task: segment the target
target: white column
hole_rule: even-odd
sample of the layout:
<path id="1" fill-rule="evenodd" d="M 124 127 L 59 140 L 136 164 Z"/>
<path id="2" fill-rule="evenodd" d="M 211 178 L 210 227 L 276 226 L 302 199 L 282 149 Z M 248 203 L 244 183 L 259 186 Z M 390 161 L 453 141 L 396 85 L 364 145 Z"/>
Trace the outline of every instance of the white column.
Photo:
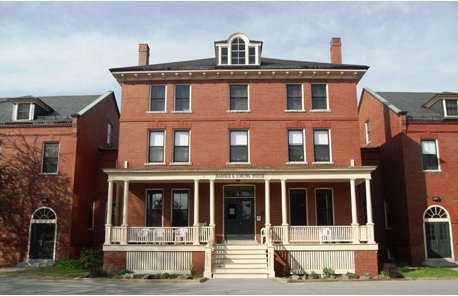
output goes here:
<path id="1" fill-rule="evenodd" d="M 366 179 L 365 181 L 366 191 L 366 203 L 367 221 L 366 225 L 367 227 L 368 243 L 370 243 L 375 244 L 374 227 L 372 210 L 371 193 L 370 179 Z"/>
<path id="2" fill-rule="evenodd" d="M 123 235 L 122 233 L 121 244 L 127 245 L 128 241 L 128 216 L 129 188 L 129 183 L 128 181 L 124 181 L 123 202 L 123 219 L 122 226 L 121 224 Z"/>
<path id="3" fill-rule="evenodd" d="M 265 180 L 265 224 L 266 226 L 270 226 L 271 224 L 270 215 L 271 217 L 270 208 L 270 182 L 269 180 Z"/>
<path id="4" fill-rule="evenodd" d="M 194 180 L 194 222 L 193 226 L 199 226 L 199 180 Z"/>
<path id="5" fill-rule="evenodd" d="M 111 224 L 112 218 L 112 210 L 113 190 L 113 183 L 112 181 L 108 181 L 108 187 L 107 206 L 107 210 L 105 230 L 105 244 L 107 245 L 111 244 L 111 234 L 112 222 Z"/>
<path id="6" fill-rule="evenodd" d="M 210 240 L 210 245 L 212 245 L 215 239 L 215 204 L 214 185 L 214 181 L 212 178 L 210 181 L 210 221 L 209 226 L 211 227 Z"/>
<path id="7" fill-rule="evenodd" d="M 352 225 L 358 225 L 357 214 L 356 196 L 355 189 L 355 180 L 353 179 L 350 180 L 351 199 L 351 205 L 352 221 Z"/>
<path id="8" fill-rule="evenodd" d="M 287 208 L 286 189 L 286 180 L 282 179 L 281 182 L 281 196 L 282 214 L 282 226 L 287 225 L 288 225 L 287 220 Z"/>

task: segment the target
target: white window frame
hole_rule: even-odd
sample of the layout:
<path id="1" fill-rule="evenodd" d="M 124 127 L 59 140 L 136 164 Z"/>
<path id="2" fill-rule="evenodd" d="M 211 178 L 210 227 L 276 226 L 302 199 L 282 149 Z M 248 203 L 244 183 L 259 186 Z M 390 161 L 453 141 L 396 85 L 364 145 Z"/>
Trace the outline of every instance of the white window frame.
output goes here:
<path id="1" fill-rule="evenodd" d="M 327 83 L 312 83 L 310 86 L 310 96 L 311 100 L 310 105 L 310 112 L 330 112 L 329 95 L 329 88 Z M 313 106 L 313 91 L 312 86 L 314 85 L 324 85 L 326 89 L 326 109 L 314 109 Z"/>
<path id="2" fill-rule="evenodd" d="M 444 113 L 444 117 L 447 118 L 458 118 L 458 115 L 448 115 L 446 105 L 446 101 L 456 101 L 458 106 L 458 99 L 443 99 L 442 101 Z"/>
<path id="3" fill-rule="evenodd" d="M 147 143 L 147 163 L 146 161 L 145 165 L 165 165 L 165 155 L 166 149 L 165 145 L 166 141 L 166 131 L 164 130 L 148 130 Z M 150 162 L 150 150 L 151 144 L 150 146 L 151 140 L 151 133 L 154 132 L 162 132 L 163 136 L 162 140 L 163 140 L 162 146 L 163 148 L 163 158 L 162 162 Z"/>
<path id="4" fill-rule="evenodd" d="M 174 87 L 174 104 L 172 113 L 192 113 L 192 85 L 190 84 L 175 84 Z M 189 109 L 187 110 L 176 110 L 176 87 L 179 86 L 188 86 L 189 88 Z"/>
<path id="5" fill-rule="evenodd" d="M 215 45 L 215 49 L 217 57 L 218 66 L 241 66 L 239 67 L 248 66 L 259 66 L 261 63 L 261 58 L 260 56 L 261 52 L 262 42 L 252 42 L 243 34 L 238 33 L 233 35 L 225 42 L 219 42 Z M 232 45 L 233 41 L 238 38 L 243 40 L 245 44 L 245 64 L 232 64 Z M 255 63 L 250 65 L 250 53 L 249 55 L 250 48 L 254 48 L 255 52 Z M 227 55 L 227 63 L 222 63 L 222 48 L 226 48 L 228 52 Z"/>
<path id="6" fill-rule="evenodd" d="M 364 143 L 369 144 L 371 141 L 371 137 L 370 133 L 371 133 L 370 125 L 370 121 L 368 119 L 365 123 L 365 140 L 366 142 Z"/>
<path id="7" fill-rule="evenodd" d="M 147 113 L 156 113 L 154 114 L 161 113 L 167 113 L 167 85 L 157 84 L 151 84 L 149 90 L 149 107 Z M 160 110 L 156 111 L 151 110 L 152 108 L 152 103 L 151 105 L 152 97 L 151 99 L 152 93 L 152 88 L 155 87 L 164 87 L 164 110 Z"/>
<path id="8" fill-rule="evenodd" d="M 312 164 L 334 164 L 332 154 L 332 144 L 331 129 L 327 128 L 316 128 L 314 129 L 313 130 L 312 136 L 313 138 L 313 143 L 314 151 L 313 160 Z M 317 131 L 327 131 L 328 135 L 329 156 L 329 161 L 319 161 L 315 160 L 315 132 Z"/>
<path id="9" fill-rule="evenodd" d="M 34 103 L 24 102 L 25 103 L 18 102 L 20 103 L 15 103 L 13 107 L 13 121 L 29 121 L 33 120 L 35 105 Z M 25 104 L 29 105 L 29 114 L 28 118 L 20 119 L 18 119 L 18 115 L 19 105 L 21 104 Z"/>
<path id="10" fill-rule="evenodd" d="M 306 151 L 305 146 L 306 148 L 305 130 L 300 128 L 292 128 L 287 130 L 287 149 L 288 147 L 287 156 L 287 160 L 288 158 L 287 164 L 307 164 L 306 157 Z M 290 142 L 291 138 L 290 132 L 301 132 L 302 138 L 302 147 L 304 159 L 301 161 L 291 161 L 290 158 L 289 152 L 289 148 L 291 144 Z"/>
<path id="11" fill-rule="evenodd" d="M 228 165 L 235 164 L 251 164 L 250 159 L 250 133 L 249 129 L 231 129 L 233 130 L 229 130 L 229 138 L 228 163 L 227 162 Z M 246 132 L 247 140 L 246 138 L 247 144 L 247 161 L 245 162 L 241 162 L 231 161 L 231 138 L 232 132 Z"/>
<path id="12" fill-rule="evenodd" d="M 149 201 L 148 194 L 151 192 L 155 192 L 153 191 L 159 192 L 162 194 L 162 198 L 161 217 L 161 225 L 159 226 L 149 226 L 150 227 L 163 227 L 164 223 L 164 189 L 162 188 L 147 188 L 145 194 L 145 218 L 144 225 L 148 226 L 147 220 L 148 218 L 148 209 Z"/>
<path id="13" fill-rule="evenodd" d="M 42 151 L 41 171 L 41 174 L 44 175 L 57 175 L 59 172 L 60 154 L 60 142 L 52 141 L 45 141 L 47 142 L 43 142 Z M 52 172 L 44 172 L 44 168 L 45 162 L 44 164 L 45 158 L 45 154 L 46 150 L 45 148 L 47 144 L 57 144 L 58 149 L 57 154 L 58 152 L 57 159 L 56 171 Z"/>
<path id="14" fill-rule="evenodd" d="M 440 157 L 439 151 L 438 140 L 436 139 L 421 139 L 420 144 L 422 159 L 422 168 L 423 172 L 441 172 Z M 424 155 L 423 150 L 423 142 L 433 142 L 435 143 L 436 155 L 437 165 L 437 169 L 424 169 L 423 156 Z M 433 155 L 431 154 L 430 154 L 428 155 Z"/>
<path id="15" fill-rule="evenodd" d="M 242 83 L 240 84 L 236 83 L 234 84 L 229 84 L 229 100 L 227 113 L 249 113 L 251 112 L 250 107 L 250 86 L 251 85 Z M 231 93 L 231 86 L 246 86 L 247 90 L 247 109 L 245 110 L 234 109 L 233 111 L 231 108 L 231 98 L 232 100 Z"/>
<path id="16" fill-rule="evenodd" d="M 190 160 L 191 158 L 191 131 L 186 129 L 178 129 L 173 131 L 173 146 L 172 165 L 190 165 L 192 164 Z M 184 162 L 181 162 L 175 161 L 175 146 L 176 148 L 177 146 L 176 140 L 177 132 L 187 132 L 187 138 L 188 156 L 188 160 Z M 184 147 L 184 145 L 180 145 L 179 147 Z"/>
<path id="17" fill-rule="evenodd" d="M 285 88 L 286 94 L 286 107 L 285 112 L 292 112 L 290 113 L 297 112 L 305 112 L 304 103 L 304 88 L 302 83 L 290 83 L 286 84 L 286 90 Z M 299 109 L 289 109 L 288 106 L 288 86 L 290 85 L 300 85 L 301 89 L 301 108 Z"/>

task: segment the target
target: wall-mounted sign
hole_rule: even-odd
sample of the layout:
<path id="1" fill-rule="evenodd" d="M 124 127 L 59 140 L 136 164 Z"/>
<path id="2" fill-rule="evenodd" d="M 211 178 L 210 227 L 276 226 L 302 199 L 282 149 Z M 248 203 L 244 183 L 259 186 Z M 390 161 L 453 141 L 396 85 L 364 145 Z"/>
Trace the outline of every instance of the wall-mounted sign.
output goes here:
<path id="1" fill-rule="evenodd" d="M 237 173 L 218 173 L 215 175 L 216 179 L 260 179 L 264 178 L 264 174 L 260 173 L 249 174 Z"/>

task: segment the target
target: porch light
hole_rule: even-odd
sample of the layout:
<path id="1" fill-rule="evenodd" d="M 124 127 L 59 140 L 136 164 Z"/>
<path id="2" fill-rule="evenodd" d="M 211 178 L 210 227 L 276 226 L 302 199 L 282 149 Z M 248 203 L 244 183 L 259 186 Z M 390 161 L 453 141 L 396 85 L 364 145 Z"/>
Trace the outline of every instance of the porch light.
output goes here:
<path id="1" fill-rule="evenodd" d="M 436 202 L 440 202 L 441 200 L 442 199 L 438 196 L 434 196 L 433 195 L 432 200 Z"/>
<path id="2" fill-rule="evenodd" d="M 46 197 L 45 197 L 40 200 L 44 203 L 46 203 L 50 200 Z"/>

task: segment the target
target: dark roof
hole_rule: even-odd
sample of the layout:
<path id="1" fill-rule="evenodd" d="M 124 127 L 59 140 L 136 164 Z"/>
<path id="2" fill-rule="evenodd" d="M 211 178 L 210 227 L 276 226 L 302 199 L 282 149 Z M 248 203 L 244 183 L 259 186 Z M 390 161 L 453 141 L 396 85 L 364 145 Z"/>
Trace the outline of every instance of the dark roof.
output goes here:
<path id="1" fill-rule="evenodd" d="M 4 124 L 17 123 L 12 121 L 13 111 L 13 104 L 11 100 L 17 101 L 19 100 L 38 99 L 40 100 L 52 109 L 45 115 L 37 118 L 32 122 L 43 124 L 61 122 L 72 122 L 72 116 L 81 116 L 92 106 L 112 92 L 108 92 L 107 94 L 101 95 L 90 95 L 68 96 L 41 96 L 37 97 L 29 96 L 9 98 L 4 97 L 0 98 L 0 124 Z"/>
<path id="2" fill-rule="evenodd" d="M 144 71 L 178 71 L 182 70 L 186 71 L 195 70 L 207 70 L 230 69 L 331 69 L 361 69 L 366 70 L 370 67 L 361 65 L 339 64 L 325 63 L 302 61 L 286 60 L 267 58 L 262 58 L 262 62 L 260 66 L 217 66 L 215 58 L 206 58 L 208 59 L 203 59 L 184 61 L 148 65 L 113 68 L 110 69 L 111 72 L 121 72 Z"/>
<path id="3" fill-rule="evenodd" d="M 434 92 L 383 92 L 373 91 L 367 88 L 363 89 L 372 94 L 377 99 L 390 108 L 394 112 L 398 114 L 405 114 L 411 120 L 440 121 L 444 119 L 442 108 L 427 107 L 424 105 L 435 97 L 439 95 L 458 95 L 458 93 L 444 92 L 440 93 Z"/>

